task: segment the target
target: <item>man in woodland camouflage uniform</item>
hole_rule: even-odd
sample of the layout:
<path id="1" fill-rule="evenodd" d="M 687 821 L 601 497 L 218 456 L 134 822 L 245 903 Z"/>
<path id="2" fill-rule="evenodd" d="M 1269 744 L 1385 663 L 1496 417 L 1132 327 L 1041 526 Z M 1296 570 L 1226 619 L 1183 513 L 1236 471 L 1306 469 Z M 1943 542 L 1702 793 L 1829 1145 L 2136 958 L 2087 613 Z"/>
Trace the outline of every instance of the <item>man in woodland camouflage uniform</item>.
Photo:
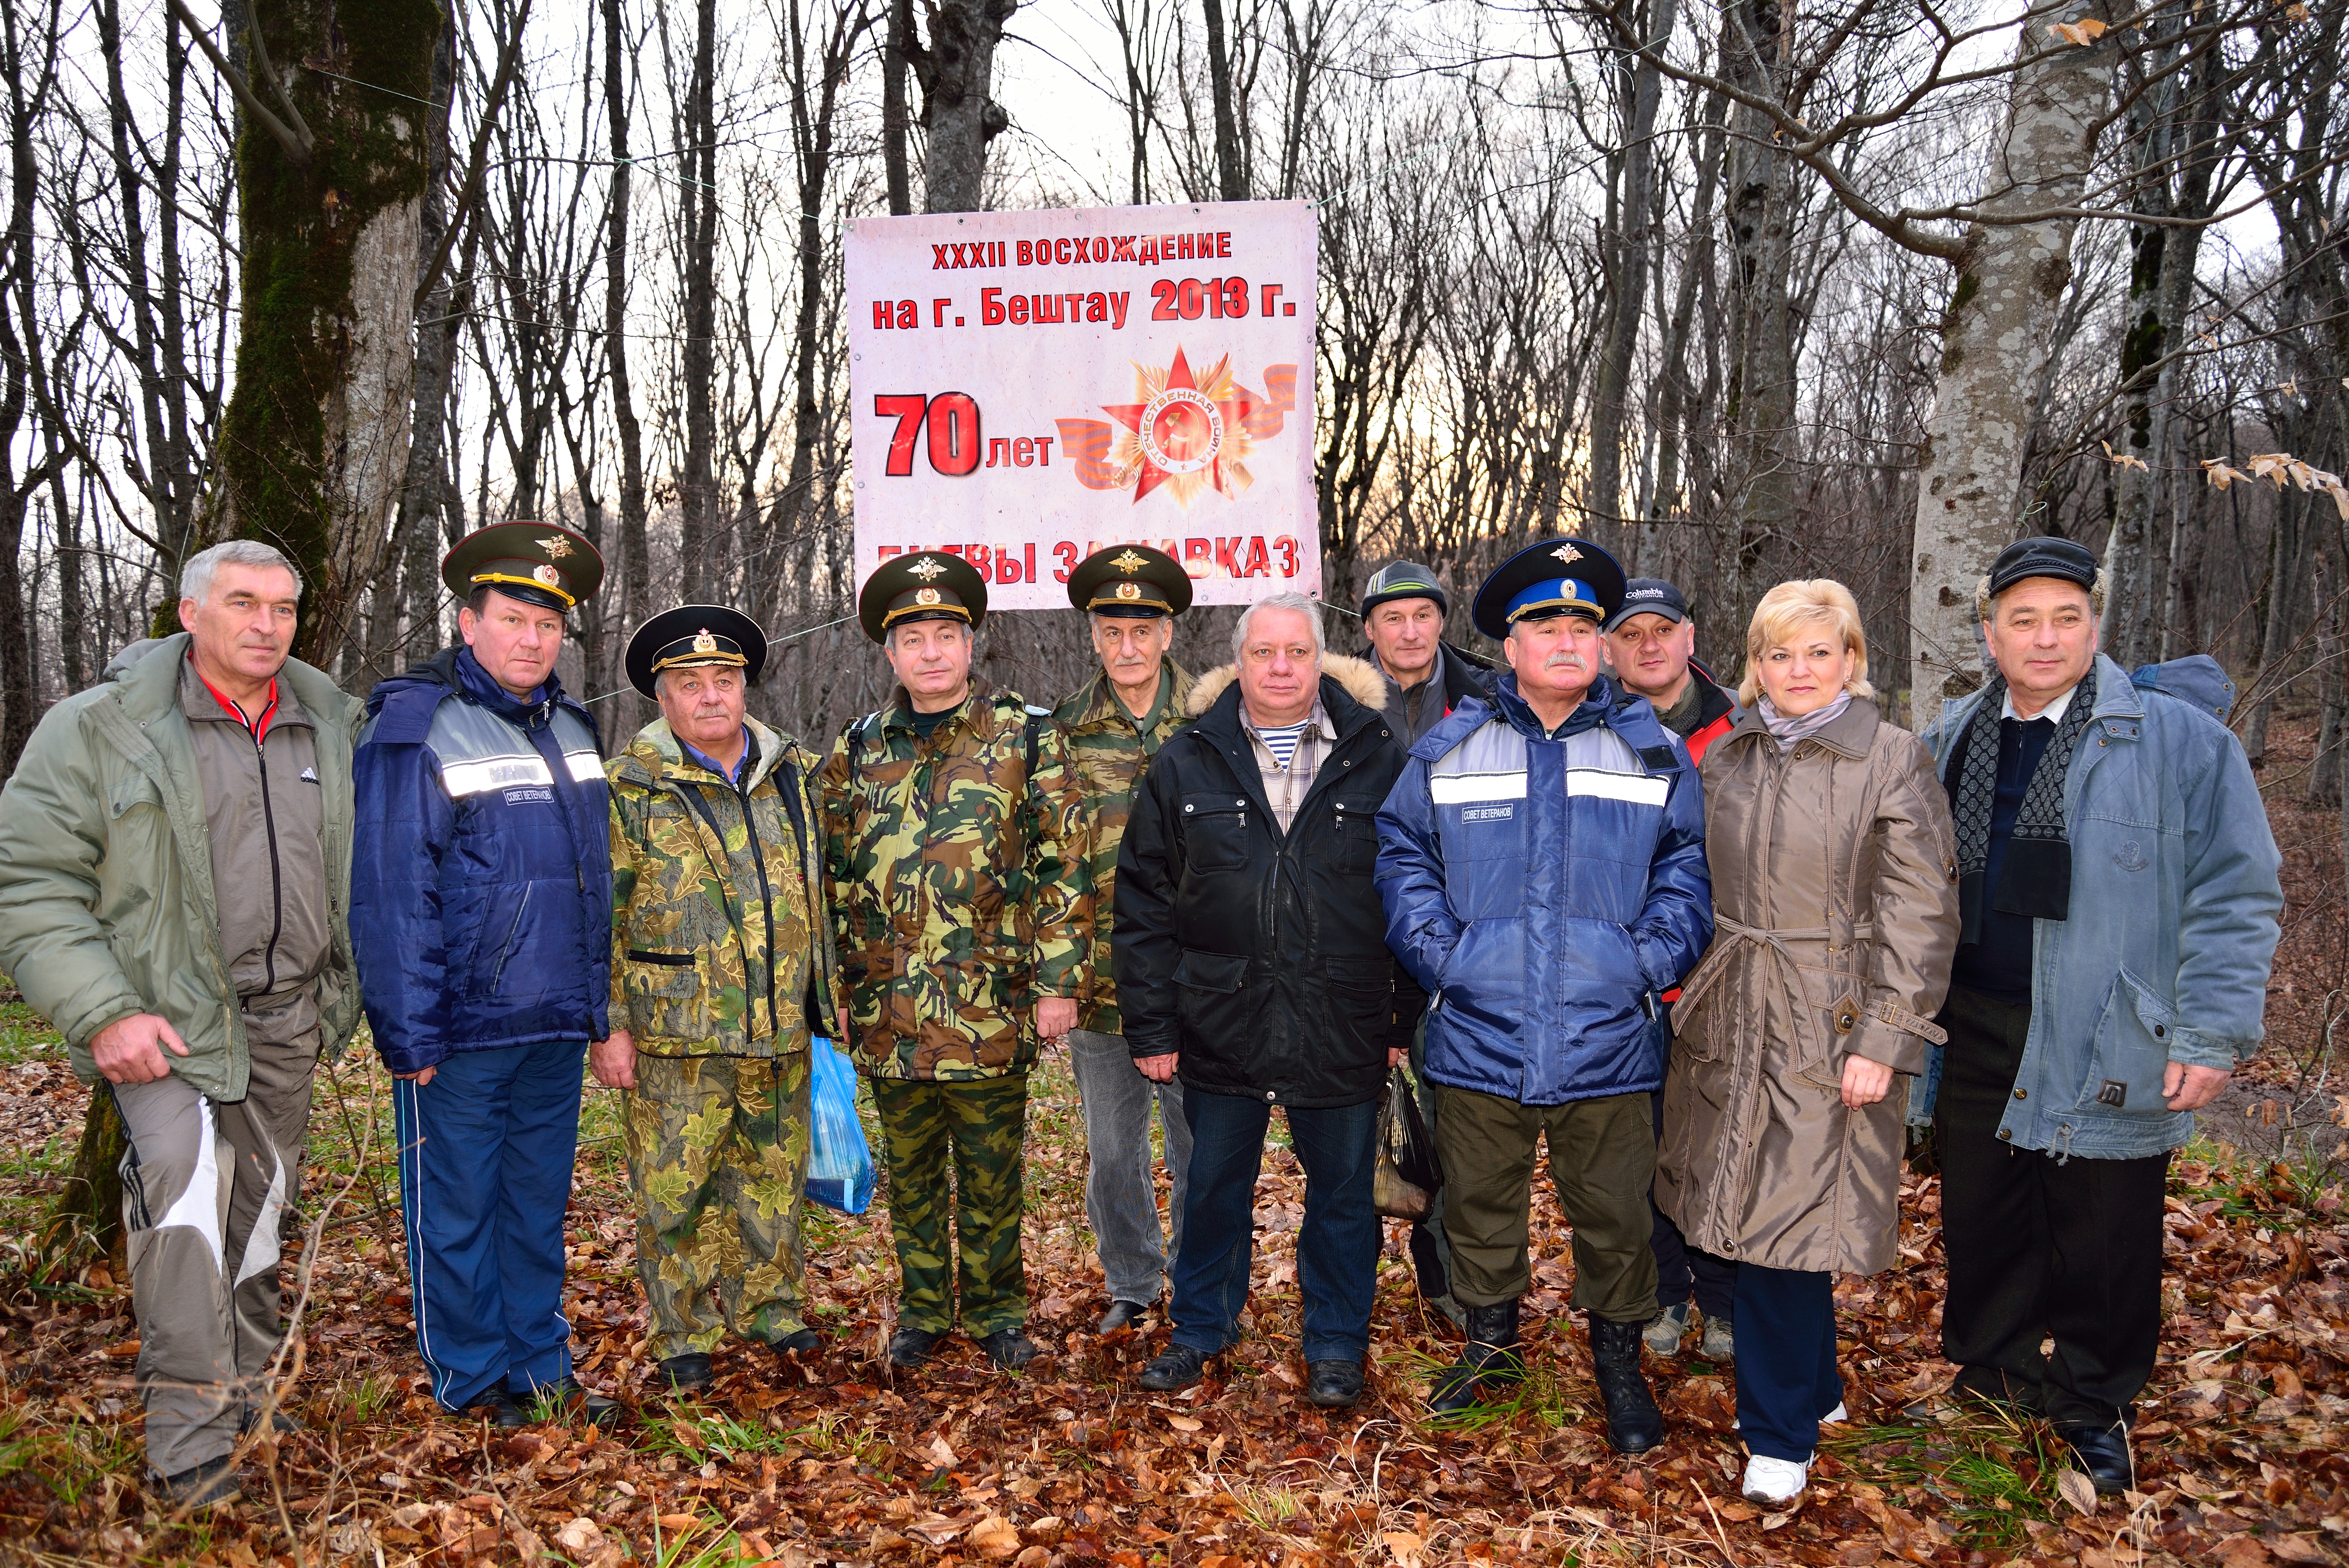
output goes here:
<path id="1" fill-rule="evenodd" d="M 788 1357 L 821 1348 L 803 1317 L 800 1211 L 809 1154 L 811 1037 L 829 1017 L 836 980 L 823 898 L 812 755 L 745 714 L 745 692 L 763 665 L 767 639 L 750 618 L 723 607 L 687 605 L 648 619 L 631 639 L 626 660 L 631 685 L 659 703 L 663 714 L 608 764 L 615 895 L 609 1039 L 590 1048 L 597 1080 L 625 1091 L 625 1142 L 631 1182 L 640 1203 L 636 1264 L 651 1306 L 653 1344 L 670 1387 L 687 1391 L 712 1381 L 711 1351 L 727 1329 Z"/>
<path id="2" fill-rule="evenodd" d="M 1082 1101 L 1089 1157 L 1086 1198 L 1110 1302 L 1097 1327 L 1104 1334 L 1133 1326 L 1160 1296 L 1170 1260 L 1179 1253 L 1191 1138 L 1179 1079 L 1155 1084 L 1137 1068 L 1123 1035 L 1112 961 L 1112 898 L 1120 844 L 1144 771 L 1164 741 L 1184 724 L 1193 677 L 1167 657 L 1174 619 L 1192 603 L 1192 583 L 1180 562 L 1149 546 L 1121 543 L 1104 547 L 1071 571 L 1067 587 L 1072 605 L 1085 614 L 1102 669 L 1056 707 L 1089 809 L 1092 897 L 1091 973 L 1068 1053 Z M 1150 1132 L 1152 1104 L 1156 1103 L 1173 1185 L 1168 1225 L 1161 1233 Z"/>
<path id="3" fill-rule="evenodd" d="M 924 551 L 885 562 L 860 593 L 860 622 L 885 651 L 898 682 L 891 705 L 848 726 L 825 764 L 821 778 L 828 892 L 848 997 L 840 1029 L 873 1088 L 884 1132 L 892 1224 L 903 1281 L 898 1324 L 887 1351 L 895 1367 L 921 1366 L 957 1319 L 999 1367 L 1019 1368 L 1039 1353 L 1021 1331 L 1028 1312 L 1019 1233 L 1028 1072 L 1042 1037 L 1062 1037 L 1074 1025 L 1091 933 L 1082 802 L 1062 735 L 1047 712 L 1002 689 L 972 689 L 972 635 L 985 611 L 986 580 L 957 556 Z M 958 1292 L 946 1226 L 951 1164 L 959 1247 Z"/>

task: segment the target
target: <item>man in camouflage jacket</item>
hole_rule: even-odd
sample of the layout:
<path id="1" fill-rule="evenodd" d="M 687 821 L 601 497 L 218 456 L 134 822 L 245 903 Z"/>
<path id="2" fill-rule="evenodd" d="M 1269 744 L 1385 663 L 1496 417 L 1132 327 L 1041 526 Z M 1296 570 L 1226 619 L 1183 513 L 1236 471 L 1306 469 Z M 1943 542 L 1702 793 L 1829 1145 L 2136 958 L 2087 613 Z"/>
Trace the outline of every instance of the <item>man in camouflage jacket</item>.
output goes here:
<path id="1" fill-rule="evenodd" d="M 999 1367 L 1023 1367 L 1038 1351 L 1021 1332 L 1028 1308 L 1019 1239 L 1027 1077 L 1042 1037 L 1058 1037 L 1073 1026 L 1085 968 L 1090 918 L 1082 805 L 1063 738 L 1047 713 L 1007 691 L 971 686 L 972 633 L 985 608 L 985 581 L 958 557 L 926 552 L 889 561 L 868 581 L 859 601 L 865 631 L 884 646 L 898 684 L 889 706 L 850 725 L 835 745 L 821 775 L 826 875 L 847 1001 L 842 1032 L 873 1088 L 883 1129 L 892 1226 L 904 1284 L 891 1362 L 918 1367 L 957 1321 L 946 1209 L 951 1161 L 959 1247 L 960 1323 Z"/>
<path id="2" fill-rule="evenodd" d="M 632 684 L 659 702 L 663 715 L 607 764 L 615 890 L 610 1039 L 590 1050 L 598 1080 L 625 1091 L 624 1134 L 630 1180 L 640 1205 L 636 1264 L 651 1306 L 653 1345 L 670 1387 L 689 1390 L 712 1381 L 710 1353 L 726 1330 L 789 1356 L 821 1348 L 803 1317 L 800 1213 L 810 1148 L 811 1034 L 827 1026 L 838 982 L 824 899 L 813 755 L 744 714 L 744 690 L 765 659 L 765 637 L 750 618 L 717 606 L 686 606 L 649 619 L 632 638 L 626 660 Z"/>
<path id="3" fill-rule="evenodd" d="M 1175 618 L 1192 603 L 1191 581 L 1179 562 L 1149 545 L 1117 543 L 1102 548 L 1071 571 L 1067 587 L 1072 605 L 1084 614 L 1102 668 L 1055 708 L 1054 717 L 1065 732 L 1089 812 L 1093 912 L 1090 978 L 1080 1006 L 1080 1025 L 1069 1037 L 1069 1058 L 1081 1098 L 1088 1149 L 1086 1202 L 1110 1300 L 1097 1327 L 1104 1334 L 1133 1326 L 1160 1297 L 1170 1261 L 1179 1253 L 1191 1141 L 1179 1078 L 1155 1084 L 1137 1068 L 1123 1036 L 1112 962 L 1112 894 L 1120 844 L 1145 770 L 1164 741 L 1184 725 L 1194 678 L 1168 657 Z M 1161 1230 L 1150 1132 L 1153 1104 L 1157 1108 L 1172 1187 L 1167 1222 Z"/>

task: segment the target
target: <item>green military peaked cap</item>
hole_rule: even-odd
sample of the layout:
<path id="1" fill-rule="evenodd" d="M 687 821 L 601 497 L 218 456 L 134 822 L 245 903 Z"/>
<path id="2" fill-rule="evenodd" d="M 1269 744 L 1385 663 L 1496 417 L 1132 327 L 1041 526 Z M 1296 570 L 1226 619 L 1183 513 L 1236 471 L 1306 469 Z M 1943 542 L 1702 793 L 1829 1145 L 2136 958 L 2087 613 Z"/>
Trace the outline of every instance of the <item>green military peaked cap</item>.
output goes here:
<path id="1" fill-rule="evenodd" d="M 443 559 L 442 582 L 460 601 L 468 599 L 476 589 L 487 586 L 522 602 L 565 612 L 591 597 L 600 586 L 605 569 L 600 554 L 585 538 L 560 526 L 519 521 L 485 527 L 460 542 Z"/>
<path id="2" fill-rule="evenodd" d="M 987 599 L 987 579 L 959 555 L 938 551 L 920 551 L 885 561 L 866 581 L 859 594 L 859 620 L 870 640 L 883 642 L 891 627 L 924 620 L 957 620 L 975 627 L 983 620 Z"/>
<path id="3" fill-rule="evenodd" d="M 1191 578 L 1181 563 L 1166 552 L 1147 545 L 1120 543 L 1104 547 L 1086 558 L 1071 572 L 1066 587 L 1072 605 L 1081 610 L 1118 618 L 1146 619 L 1179 615 L 1191 605 L 1194 591 Z"/>
<path id="4" fill-rule="evenodd" d="M 742 668 L 745 685 L 756 684 L 767 655 L 768 640 L 756 621 L 738 611 L 719 605 L 683 605 L 649 618 L 632 635 L 626 653 L 626 672 L 631 686 L 647 697 L 656 696 L 656 679 L 663 669 L 703 665 L 730 665 Z"/>

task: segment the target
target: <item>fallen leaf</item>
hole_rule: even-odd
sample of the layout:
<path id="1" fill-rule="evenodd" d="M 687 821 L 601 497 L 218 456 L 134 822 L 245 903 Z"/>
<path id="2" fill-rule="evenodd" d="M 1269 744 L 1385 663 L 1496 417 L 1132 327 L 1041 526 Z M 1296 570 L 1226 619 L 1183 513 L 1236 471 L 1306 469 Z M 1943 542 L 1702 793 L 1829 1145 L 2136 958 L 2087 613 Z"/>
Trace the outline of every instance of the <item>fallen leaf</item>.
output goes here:
<path id="1" fill-rule="evenodd" d="M 989 1515 L 982 1520 L 968 1532 L 966 1543 L 991 1557 L 1009 1557 L 1019 1553 L 1021 1545 L 1019 1532 L 1009 1520 L 999 1515 Z"/>
<path id="2" fill-rule="evenodd" d="M 1165 1418 L 1168 1426 L 1178 1431 L 1187 1433 L 1195 1433 L 1203 1429 L 1204 1423 L 1197 1419 L 1183 1416 L 1170 1415 Z"/>
<path id="3" fill-rule="evenodd" d="M 2096 1492 L 2093 1481 L 2084 1472 L 2067 1467 L 2057 1475 L 2057 1489 L 2064 1501 L 2083 1516 L 2095 1514 L 2097 1507 Z"/>
<path id="4" fill-rule="evenodd" d="M 2268 1538 L 2265 1543 L 2270 1553 L 2284 1562 L 2306 1564 L 2323 1564 L 2331 1562 L 2317 1541 L 2307 1536 L 2284 1534 Z"/>
<path id="5" fill-rule="evenodd" d="M 931 1442 L 924 1451 L 940 1467 L 952 1467 L 957 1461 L 957 1456 L 954 1450 L 946 1441 L 942 1433 L 934 1437 Z"/>
<path id="6" fill-rule="evenodd" d="M 599 1526 L 593 1521 L 583 1516 L 574 1518 L 560 1527 L 554 1533 L 554 1540 L 565 1553 L 575 1557 L 590 1555 L 603 1546 L 604 1537 Z"/>

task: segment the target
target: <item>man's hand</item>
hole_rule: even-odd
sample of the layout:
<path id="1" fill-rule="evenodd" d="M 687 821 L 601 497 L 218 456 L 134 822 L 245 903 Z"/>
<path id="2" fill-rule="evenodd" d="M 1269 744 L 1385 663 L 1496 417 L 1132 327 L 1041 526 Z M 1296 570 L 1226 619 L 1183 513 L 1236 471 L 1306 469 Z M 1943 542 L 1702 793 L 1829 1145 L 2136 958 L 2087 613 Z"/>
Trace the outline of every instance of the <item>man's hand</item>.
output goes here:
<path id="1" fill-rule="evenodd" d="M 838 1031 L 833 1043 L 845 1052 L 854 1037 L 850 1012 L 848 1007 L 843 1006 L 836 1009 Z"/>
<path id="2" fill-rule="evenodd" d="M 1036 1024 L 1039 1034 L 1042 1038 L 1058 1040 L 1076 1026 L 1078 1014 L 1077 1003 L 1074 999 L 1061 997 L 1045 997 L 1039 1000 L 1036 1010 Z"/>
<path id="3" fill-rule="evenodd" d="M 429 1086 L 437 1072 L 437 1064 L 411 1072 L 392 1074 L 396 1079 L 413 1082 L 419 1088 Z"/>
<path id="4" fill-rule="evenodd" d="M 2166 1066 L 2163 1090 L 2168 1109 L 2174 1111 L 2194 1110 L 2206 1107 L 2215 1100 L 2231 1077 L 2231 1071 L 2171 1061 Z"/>
<path id="5" fill-rule="evenodd" d="M 636 1054 L 631 1037 L 626 1030 L 615 1030 L 605 1040 L 592 1043 L 589 1051 L 589 1067 L 597 1081 L 607 1088 L 632 1090 L 636 1087 L 635 1069 Z"/>
<path id="6" fill-rule="evenodd" d="M 1391 1047 L 1388 1052 L 1390 1070 L 1402 1067 L 1409 1057 L 1409 1047 Z"/>
<path id="7" fill-rule="evenodd" d="M 160 1047 L 165 1046 L 175 1055 L 185 1057 L 190 1052 L 180 1036 L 163 1017 L 149 1014 L 135 1014 L 108 1026 L 90 1038 L 90 1049 L 97 1069 L 112 1084 L 140 1084 L 161 1079 L 169 1074 L 171 1067 Z"/>
<path id="8" fill-rule="evenodd" d="M 1170 1052 L 1134 1059 L 1136 1068 L 1151 1081 L 1164 1083 L 1171 1081 L 1174 1076 L 1180 1054 Z"/>
<path id="9" fill-rule="evenodd" d="M 1894 1075 L 1891 1067 L 1857 1055 L 1846 1057 L 1841 1082 L 1842 1103 L 1848 1109 L 1856 1109 L 1881 1101 L 1888 1093 Z"/>

